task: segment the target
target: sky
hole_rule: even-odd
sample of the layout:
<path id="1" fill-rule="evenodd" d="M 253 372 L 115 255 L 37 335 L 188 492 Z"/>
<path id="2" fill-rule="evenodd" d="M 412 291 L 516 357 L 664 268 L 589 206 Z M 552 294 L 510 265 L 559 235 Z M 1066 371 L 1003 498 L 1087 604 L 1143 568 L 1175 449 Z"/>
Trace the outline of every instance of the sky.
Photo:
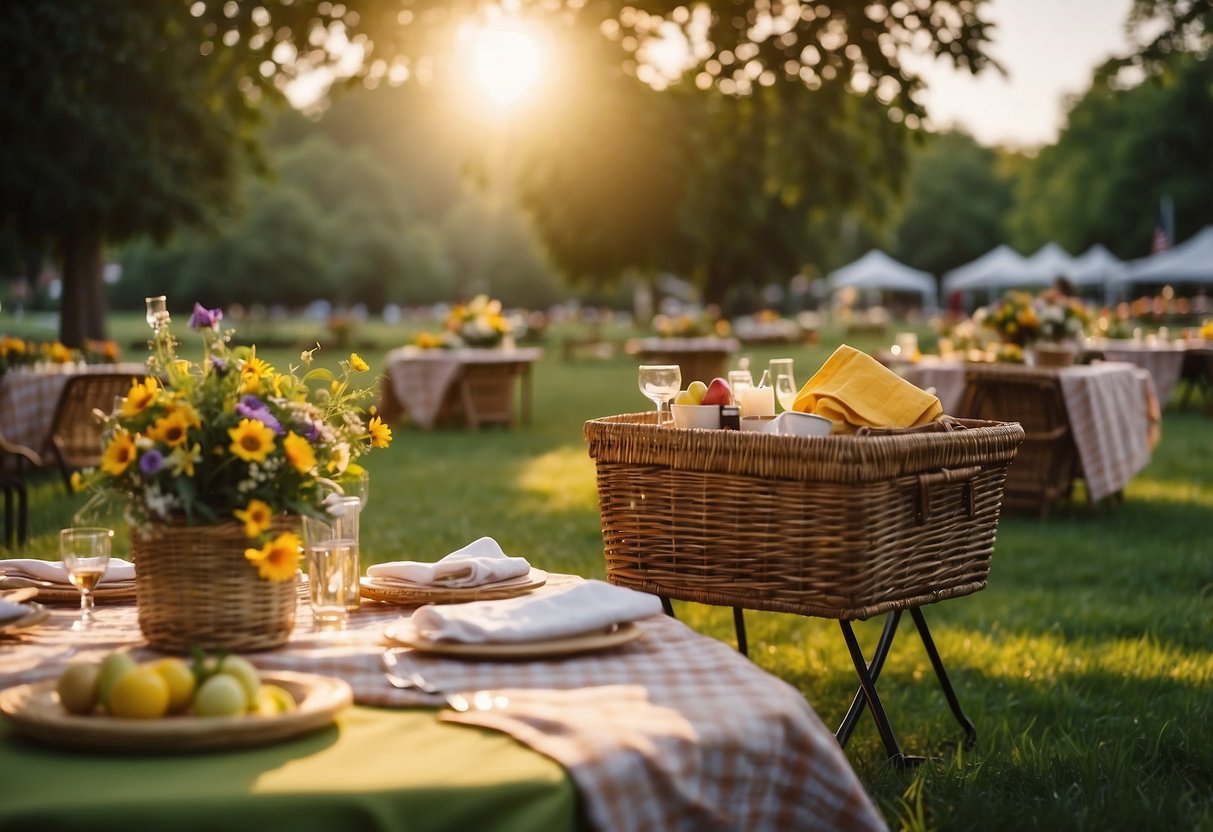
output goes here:
<path id="1" fill-rule="evenodd" d="M 958 72 L 943 62 L 915 61 L 912 65 L 927 81 L 928 89 L 924 97 L 931 124 L 940 129 L 955 123 L 962 125 L 982 143 L 1031 147 L 1053 142 L 1063 122 L 1065 95 L 1083 93 L 1089 86 L 1092 70 L 1110 55 L 1125 50 L 1129 43 L 1123 27 L 1133 0 L 991 0 L 982 16 L 995 23 L 990 53 L 1007 71 L 1006 77 L 990 69 L 977 76 Z"/>

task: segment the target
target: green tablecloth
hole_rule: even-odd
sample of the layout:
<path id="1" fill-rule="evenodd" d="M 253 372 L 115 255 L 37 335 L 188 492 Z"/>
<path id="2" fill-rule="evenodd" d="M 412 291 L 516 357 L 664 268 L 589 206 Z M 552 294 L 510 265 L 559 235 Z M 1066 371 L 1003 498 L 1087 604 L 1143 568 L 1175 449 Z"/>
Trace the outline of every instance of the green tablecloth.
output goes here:
<path id="1" fill-rule="evenodd" d="M 280 744 L 239 750 L 175 755 L 142 755 L 60 749 L 22 740 L 0 719 L 0 829 L 105 831 L 253 829 L 328 830 L 572 830 L 579 827 L 578 800 L 574 786 L 561 766 L 503 734 L 439 722 L 434 711 L 354 707 L 340 714 L 336 726 Z"/>

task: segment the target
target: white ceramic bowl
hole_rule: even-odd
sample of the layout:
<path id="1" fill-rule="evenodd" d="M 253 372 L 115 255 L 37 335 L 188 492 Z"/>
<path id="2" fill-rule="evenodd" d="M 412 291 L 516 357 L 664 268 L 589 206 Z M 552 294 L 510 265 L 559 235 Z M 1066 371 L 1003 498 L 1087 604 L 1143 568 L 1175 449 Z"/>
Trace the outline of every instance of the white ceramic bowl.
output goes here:
<path id="1" fill-rule="evenodd" d="M 679 428 L 689 428 L 720 429 L 720 405 L 687 405 L 673 404 L 672 409 L 675 426 Z"/>
<path id="2" fill-rule="evenodd" d="M 762 415 L 760 416 L 749 416 L 741 417 L 740 423 L 742 431 L 752 431 L 759 432 L 770 431 L 769 427 L 777 417 L 768 415 Z"/>
<path id="3" fill-rule="evenodd" d="M 833 431 L 833 422 L 827 418 L 812 414 L 796 411 L 788 411 L 781 414 L 771 423 L 767 430 L 778 434 L 800 436 L 829 436 Z"/>

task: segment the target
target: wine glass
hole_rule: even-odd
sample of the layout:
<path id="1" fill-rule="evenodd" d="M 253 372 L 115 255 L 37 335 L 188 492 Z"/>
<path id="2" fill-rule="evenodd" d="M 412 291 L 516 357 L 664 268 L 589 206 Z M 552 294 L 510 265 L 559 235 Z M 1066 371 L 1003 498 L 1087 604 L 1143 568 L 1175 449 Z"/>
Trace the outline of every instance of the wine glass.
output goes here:
<path id="1" fill-rule="evenodd" d="M 776 377 L 775 388 L 775 393 L 782 408 L 786 412 L 792 410 L 795 401 L 797 397 L 798 391 L 793 378 L 788 373 L 781 373 Z"/>
<path id="2" fill-rule="evenodd" d="M 145 298 L 146 309 L 145 318 L 146 322 L 153 331 L 157 332 L 170 321 L 166 306 L 166 296 L 162 295 Z"/>
<path id="3" fill-rule="evenodd" d="M 679 365 L 639 365 L 638 385 L 641 392 L 656 404 L 657 412 L 657 424 L 660 425 L 667 421 L 666 415 L 670 413 L 669 402 L 676 397 L 681 387 L 681 371 Z"/>
<path id="4" fill-rule="evenodd" d="M 73 527 L 60 530 L 60 556 L 71 583 L 79 589 L 81 594 L 81 617 L 71 626 L 76 631 L 87 629 L 92 625 L 94 604 L 93 591 L 106 571 L 111 553 L 113 530 L 99 527 Z"/>
<path id="5" fill-rule="evenodd" d="M 795 382 L 793 370 L 793 359 L 789 358 L 776 358 L 769 361 L 769 371 L 771 379 L 775 381 L 776 395 L 785 411 L 791 409 L 790 405 L 784 404 L 784 396 L 780 393 L 779 380 L 781 375 L 786 375 L 788 379 L 788 384 L 795 389 Z"/>
<path id="6" fill-rule="evenodd" d="M 359 500 L 361 509 L 365 510 L 369 497 L 369 472 L 363 469 L 345 485 L 345 493 L 350 496 L 356 496 Z"/>

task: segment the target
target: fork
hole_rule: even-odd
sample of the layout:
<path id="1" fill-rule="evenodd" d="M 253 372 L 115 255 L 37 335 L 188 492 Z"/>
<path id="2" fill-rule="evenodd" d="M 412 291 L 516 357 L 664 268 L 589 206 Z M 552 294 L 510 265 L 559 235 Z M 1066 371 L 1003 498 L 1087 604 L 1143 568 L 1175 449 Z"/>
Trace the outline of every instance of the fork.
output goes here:
<path id="1" fill-rule="evenodd" d="M 442 696 L 453 710 L 461 712 L 467 711 L 471 706 L 467 699 L 458 693 L 446 692 L 424 679 L 404 657 L 403 651 L 396 649 L 387 649 L 379 656 L 385 679 L 394 687 L 401 689 L 414 689 L 426 693 Z M 398 670 L 403 672 L 403 677 Z"/>

